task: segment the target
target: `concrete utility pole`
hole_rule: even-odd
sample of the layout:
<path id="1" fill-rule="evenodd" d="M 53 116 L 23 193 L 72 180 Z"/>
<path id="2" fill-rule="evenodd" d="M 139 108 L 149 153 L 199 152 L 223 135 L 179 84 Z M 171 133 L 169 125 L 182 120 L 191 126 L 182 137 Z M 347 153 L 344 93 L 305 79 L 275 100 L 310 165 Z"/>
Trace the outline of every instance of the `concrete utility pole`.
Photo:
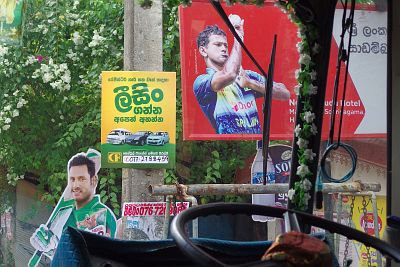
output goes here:
<path id="1" fill-rule="evenodd" d="M 162 0 L 154 0 L 151 8 L 145 8 L 140 7 L 137 0 L 124 0 L 124 70 L 129 71 L 163 71 L 162 50 Z M 163 184 L 164 170 L 162 169 L 155 170 L 151 169 L 139 170 L 141 169 L 122 169 L 122 204 L 125 202 L 142 202 L 163 201 L 163 197 L 151 197 L 148 191 L 149 184 Z M 126 223 L 123 219 L 124 239 L 138 240 L 143 236 L 131 229 L 125 229 Z M 162 228 L 163 216 L 157 222 L 157 228 Z"/>

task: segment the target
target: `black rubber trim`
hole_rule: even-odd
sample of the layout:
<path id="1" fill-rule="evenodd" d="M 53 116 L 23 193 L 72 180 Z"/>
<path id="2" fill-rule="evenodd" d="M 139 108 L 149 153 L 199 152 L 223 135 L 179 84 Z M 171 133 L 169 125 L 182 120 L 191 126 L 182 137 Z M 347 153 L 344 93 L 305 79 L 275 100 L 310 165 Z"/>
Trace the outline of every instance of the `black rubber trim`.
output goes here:
<path id="1" fill-rule="evenodd" d="M 282 218 L 284 212 L 289 211 L 295 213 L 299 219 L 304 223 L 328 230 L 333 233 L 337 233 L 379 250 L 383 254 L 389 256 L 400 263 L 400 250 L 379 239 L 355 229 L 318 217 L 306 213 L 269 206 L 255 205 L 244 203 L 213 203 L 189 208 L 173 218 L 170 229 L 172 237 L 182 252 L 196 263 L 202 266 L 224 267 L 229 266 L 214 258 L 193 244 L 189 238 L 185 234 L 184 226 L 188 222 L 198 217 L 202 216 L 226 214 L 234 214 L 263 215 L 278 218 Z"/>

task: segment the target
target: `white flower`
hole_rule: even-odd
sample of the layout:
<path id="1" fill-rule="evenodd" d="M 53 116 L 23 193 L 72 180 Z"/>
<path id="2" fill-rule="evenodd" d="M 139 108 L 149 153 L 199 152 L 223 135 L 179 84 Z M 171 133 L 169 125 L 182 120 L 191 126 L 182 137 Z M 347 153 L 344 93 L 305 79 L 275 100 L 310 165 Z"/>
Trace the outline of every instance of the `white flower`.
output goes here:
<path id="1" fill-rule="evenodd" d="M 317 43 L 316 42 L 312 48 L 312 52 L 314 55 L 319 53 L 320 51 L 320 45 Z"/>
<path id="2" fill-rule="evenodd" d="M 62 81 L 65 83 L 69 84 L 71 80 L 70 72 L 68 71 L 69 72 L 65 72 L 63 76 L 61 76 Z"/>
<path id="3" fill-rule="evenodd" d="M 33 80 L 34 79 L 38 78 L 40 74 L 40 70 L 39 69 L 35 70 L 35 71 L 32 76 Z"/>
<path id="4" fill-rule="evenodd" d="M 300 75 L 301 70 L 299 69 L 298 68 L 295 72 L 295 78 L 298 79 Z"/>
<path id="5" fill-rule="evenodd" d="M 303 197 L 304 202 L 304 206 L 305 204 L 307 207 L 309 199 L 311 199 L 311 197 L 309 193 L 305 193 Z"/>
<path id="6" fill-rule="evenodd" d="M 117 30 L 115 30 L 111 33 L 114 35 L 117 35 Z"/>
<path id="7" fill-rule="evenodd" d="M 72 50 L 73 49 L 68 49 L 69 54 L 68 52 L 67 57 L 74 61 L 78 60 L 78 56 L 76 52 L 75 54 Z"/>
<path id="8" fill-rule="evenodd" d="M 4 111 L 10 111 L 11 109 L 11 105 L 8 105 L 4 107 Z"/>
<path id="9" fill-rule="evenodd" d="M 307 54 L 302 54 L 300 55 L 299 64 L 303 64 L 307 66 L 309 65 L 311 61 L 311 57 Z"/>
<path id="10" fill-rule="evenodd" d="M 73 33 L 73 37 L 72 39 L 75 45 L 79 45 L 83 43 L 83 39 L 80 35 L 79 32 L 75 32 Z"/>
<path id="11" fill-rule="evenodd" d="M 6 99 L 9 95 L 8 94 L 4 94 L 4 96 Z"/>
<path id="12" fill-rule="evenodd" d="M 304 154 L 305 158 L 308 160 L 313 160 L 316 155 L 316 153 L 314 153 L 313 154 L 312 149 L 305 149 Z"/>
<path id="13" fill-rule="evenodd" d="M 8 52 L 8 48 L 4 46 L 1 46 L 0 44 L 0 57 L 4 57 Z"/>
<path id="14" fill-rule="evenodd" d="M 309 123 L 313 122 L 315 118 L 315 114 L 309 111 L 308 111 L 304 113 L 303 119 L 308 123 Z"/>
<path id="15" fill-rule="evenodd" d="M 7 124 L 11 123 L 11 119 L 10 118 L 6 118 L 4 122 Z"/>
<path id="16" fill-rule="evenodd" d="M 309 92 L 308 93 L 309 95 L 313 95 L 317 94 L 318 90 L 318 86 L 315 86 L 311 84 L 309 88 Z"/>
<path id="17" fill-rule="evenodd" d="M 50 69 L 48 65 L 44 64 L 42 64 L 40 70 L 44 73 L 50 72 Z"/>
<path id="18" fill-rule="evenodd" d="M 97 31 L 95 29 L 94 34 L 92 38 L 92 41 L 90 42 L 88 46 L 90 47 L 94 47 L 100 44 L 101 42 L 105 40 L 105 38 L 99 35 Z"/>
<path id="19" fill-rule="evenodd" d="M 296 137 L 298 137 L 302 130 L 300 124 L 299 124 L 297 125 L 296 126 L 294 132 Z"/>
<path id="20" fill-rule="evenodd" d="M 53 78 L 53 74 L 49 73 L 45 73 L 42 78 L 44 83 L 47 83 L 51 81 L 54 77 Z"/>
<path id="21" fill-rule="evenodd" d="M 298 138 L 298 141 L 296 143 L 299 147 L 301 149 L 306 148 L 308 146 L 309 142 L 309 141 L 302 138 Z"/>
<path id="22" fill-rule="evenodd" d="M 63 120 L 64 120 L 64 116 L 62 115 L 60 115 L 60 119 Z"/>
<path id="23" fill-rule="evenodd" d="M 314 136 L 315 135 L 318 133 L 316 125 L 313 123 L 312 122 L 311 128 L 311 132 Z"/>
<path id="24" fill-rule="evenodd" d="M 19 116 L 19 112 L 16 108 L 14 111 L 13 109 L 12 117 L 16 117 Z"/>
<path id="25" fill-rule="evenodd" d="M 29 56 L 26 62 L 25 61 L 25 65 L 29 65 L 34 63 L 38 61 L 37 60 L 35 56 Z"/>
<path id="26" fill-rule="evenodd" d="M 61 87 L 62 82 L 59 80 L 56 81 L 51 83 L 50 82 L 50 86 L 54 89 L 57 89 L 60 85 Z"/>
<path id="27" fill-rule="evenodd" d="M 288 197 L 291 201 L 292 200 L 295 194 L 295 190 L 294 189 L 290 189 L 289 191 L 288 189 Z"/>
<path id="28" fill-rule="evenodd" d="M 311 190 L 312 184 L 306 177 L 303 181 L 303 188 L 306 190 L 304 191 L 308 191 Z"/>
<path id="29" fill-rule="evenodd" d="M 300 94 L 301 85 L 297 84 L 299 85 L 297 85 L 294 87 L 294 91 L 296 95 L 297 96 L 301 95 Z"/>
<path id="30" fill-rule="evenodd" d="M 304 47 L 304 43 L 301 41 L 296 44 L 297 49 L 300 54 L 303 53 Z"/>
<path id="31" fill-rule="evenodd" d="M 310 173 L 309 169 L 307 165 L 301 164 L 301 165 L 297 167 L 296 175 L 300 176 L 301 177 L 302 177 L 309 174 Z"/>
<path id="32" fill-rule="evenodd" d="M 68 70 L 68 66 L 67 63 L 63 63 L 59 65 L 60 72 L 61 71 L 67 71 Z"/>
<path id="33" fill-rule="evenodd" d="M 2 129 L 5 131 L 9 129 L 10 127 L 10 125 L 6 124 L 7 125 L 3 125 Z"/>
<path id="34" fill-rule="evenodd" d="M 311 80 L 316 80 L 317 74 L 315 70 L 314 70 L 311 72 L 310 73 Z"/>
<path id="35" fill-rule="evenodd" d="M 21 108 L 23 106 L 28 103 L 25 99 L 21 98 L 17 104 L 17 108 Z"/>

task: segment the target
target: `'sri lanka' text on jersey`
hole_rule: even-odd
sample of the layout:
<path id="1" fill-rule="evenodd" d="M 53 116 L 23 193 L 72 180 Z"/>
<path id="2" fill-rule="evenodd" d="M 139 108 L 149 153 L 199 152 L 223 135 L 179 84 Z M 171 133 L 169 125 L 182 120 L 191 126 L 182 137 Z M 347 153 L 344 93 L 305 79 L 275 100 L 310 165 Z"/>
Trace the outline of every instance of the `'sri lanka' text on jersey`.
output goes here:
<path id="1" fill-rule="evenodd" d="M 261 129 L 257 111 L 256 98 L 262 96 L 262 95 L 250 89 L 241 87 L 235 82 L 227 86 L 218 92 L 214 92 L 211 87 L 212 78 L 216 71 L 210 68 L 207 68 L 207 74 L 205 74 L 198 76 L 194 83 L 193 89 L 198 102 L 200 105 L 202 110 L 218 134 L 256 134 L 261 133 Z M 245 70 L 249 78 L 260 82 L 264 82 L 264 78 L 253 71 Z"/>

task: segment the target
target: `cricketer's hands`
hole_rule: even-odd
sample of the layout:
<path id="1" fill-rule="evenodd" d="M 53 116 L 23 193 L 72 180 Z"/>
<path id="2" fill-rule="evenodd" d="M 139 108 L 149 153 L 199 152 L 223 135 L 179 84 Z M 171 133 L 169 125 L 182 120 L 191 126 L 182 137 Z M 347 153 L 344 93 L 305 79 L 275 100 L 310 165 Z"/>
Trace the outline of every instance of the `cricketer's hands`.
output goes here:
<path id="1" fill-rule="evenodd" d="M 46 225 L 42 224 L 41 224 L 39 228 L 36 229 L 36 230 L 31 237 L 30 240 L 31 245 L 37 250 L 38 250 L 50 255 L 54 254 L 54 252 L 58 244 L 59 239 L 58 238 Z"/>

